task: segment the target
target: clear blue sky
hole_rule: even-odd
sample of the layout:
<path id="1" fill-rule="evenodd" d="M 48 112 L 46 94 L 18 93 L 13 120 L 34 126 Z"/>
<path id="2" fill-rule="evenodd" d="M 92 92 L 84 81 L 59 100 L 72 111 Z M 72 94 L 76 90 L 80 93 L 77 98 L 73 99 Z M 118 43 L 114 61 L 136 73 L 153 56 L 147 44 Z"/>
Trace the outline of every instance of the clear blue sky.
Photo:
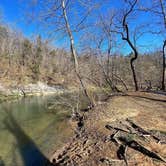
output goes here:
<path id="1" fill-rule="evenodd" d="M 25 10 L 26 8 L 26 3 L 28 4 L 29 1 L 27 0 L 1 0 L 0 3 L 0 9 L 2 12 L 5 23 L 6 22 L 9 24 L 13 25 L 20 30 L 21 30 L 26 37 L 30 37 L 34 34 L 38 34 L 39 33 L 43 36 L 45 36 L 46 35 L 39 30 L 37 25 L 30 23 L 29 25 L 25 19 L 25 14 L 29 12 Z M 147 45 L 147 43 L 150 44 L 149 50 L 152 50 L 153 47 L 156 48 L 160 46 L 163 40 L 162 38 L 155 35 L 148 34 L 138 40 L 139 45 Z M 105 3 L 101 9 L 100 10 L 101 13 L 105 13 L 111 8 L 117 9 L 118 8 L 123 8 L 123 4 L 116 0 L 105 0 L 109 3 Z M 139 19 L 137 19 L 133 18 L 132 24 L 130 24 L 131 29 L 135 27 L 135 25 L 138 25 L 142 23 L 142 22 L 151 21 L 151 22 L 155 21 L 155 18 L 148 14 L 140 14 Z M 126 53 L 126 54 L 130 52 L 130 48 L 126 45 L 125 47 L 124 45 L 123 52 Z M 147 47 L 140 47 L 141 52 L 143 52 L 148 50 Z M 67 40 L 65 39 L 66 40 L 62 40 L 58 43 L 57 41 L 57 45 L 61 45 Z M 75 35 L 76 40 L 79 39 L 77 35 Z M 96 11 L 93 12 L 94 16 Z M 79 6 L 77 6 L 77 7 L 79 11 Z M 148 1 L 150 0 L 146 0 Z"/>
<path id="2" fill-rule="evenodd" d="M 24 10 L 25 5 L 22 3 L 27 2 L 24 0 L 1 0 L 0 3 L 0 10 L 2 13 L 3 18 L 4 22 L 5 22 L 10 25 L 16 28 L 18 28 L 18 30 L 21 30 L 26 37 L 30 37 L 32 35 L 37 32 L 36 26 L 33 24 L 32 23 L 30 24 L 25 20 L 26 18 L 26 12 Z M 26 1 L 28 2 L 28 0 Z"/>

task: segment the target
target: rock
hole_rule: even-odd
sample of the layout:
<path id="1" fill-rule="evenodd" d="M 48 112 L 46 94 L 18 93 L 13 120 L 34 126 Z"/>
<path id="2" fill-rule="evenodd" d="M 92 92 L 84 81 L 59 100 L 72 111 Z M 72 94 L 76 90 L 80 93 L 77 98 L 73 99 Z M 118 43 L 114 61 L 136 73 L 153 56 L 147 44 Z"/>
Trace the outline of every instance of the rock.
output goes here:
<path id="1" fill-rule="evenodd" d="M 65 90 L 59 87 L 51 87 L 46 84 L 41 82 L 37 82 L 37 84 L 29 84 L 25 86 L 22 87 L 22 88 L 26 95 L 27 94 L 33 94 L 33 93 L 45 95 L 45 94 L 58 93 L 56 94 L 63 93 L 64 93 Z"/>
<path id="2" fill-rule="evenodd" d="M 57 86 L 51 87 L 46 84 L 41 82 L 37 82 L 36 84 L 20 85 L 15 85 L 8 87 L 3 86 L 5 85 L 0 84 L 0 101 L 4 101 L 14 99 L 20 97 L 31 96 L 36 95 L 34 96 L 38 95 L 38 96 L 42 95 L 57 94 L 61 94 L 66 92 L 68 91 L 62 88 L 63 87 Z"/>

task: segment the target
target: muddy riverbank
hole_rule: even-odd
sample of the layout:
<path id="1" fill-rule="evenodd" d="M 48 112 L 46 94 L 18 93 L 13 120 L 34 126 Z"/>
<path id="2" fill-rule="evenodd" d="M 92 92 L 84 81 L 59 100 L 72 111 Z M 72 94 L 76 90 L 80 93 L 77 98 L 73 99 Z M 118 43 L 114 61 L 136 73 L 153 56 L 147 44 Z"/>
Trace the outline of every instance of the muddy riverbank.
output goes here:
<path id="1" fill-rule="evenodd" d="M 142 92 L 132 93 L 112 97 L 106 101 L 99 104 L 93 109 L 88 112 L 81 113 L 81 116 L 83 116 L 83 121 L 81 127 L 79 122 L 73 122 L 73 128 L 75 128 L 75 135 L 71 141 L 66 144 L 63 148 L 53 153 L 50 160 L 56 165 L 68 165 L 91 166 L 95 166 L 99 165 L 101 166 L 112 165 L 116 166 L 131 165 L 153 165 L 162 166 L 165 164 L 166 150 L 165 152 L 166 146 L 165 142 L 166 140 L 166 132 L 165 128 L 166 110 L 166 96 L 164 95 Z M 133 123 L 138 125 L 142 129 L 141 131 L 134 127 L 128 120 L 129 118 Z"/>

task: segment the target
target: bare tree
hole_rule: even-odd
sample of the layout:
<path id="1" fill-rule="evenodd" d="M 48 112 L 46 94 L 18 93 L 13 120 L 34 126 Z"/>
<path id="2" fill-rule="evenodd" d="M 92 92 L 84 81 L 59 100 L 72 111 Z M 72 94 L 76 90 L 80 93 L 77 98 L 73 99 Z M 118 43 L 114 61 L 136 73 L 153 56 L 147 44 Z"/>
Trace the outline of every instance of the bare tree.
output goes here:
<path id="1" fill-rule="evenodd" d="M 159 26 L 160 27 L 160 31 L 158 32 L 153 32 L 153 34 L 156 34 L 161 35 L 165 37 L 165 34 L 164 36 L 166 29 L 166 5 L 165 1 L 161 0 L 154 0 L 151 4 L 151 6 L 150 7 L 146 6 L 148 7 L 141 7 L 142 12 L 143 11 L 150 12 L 156 15 L 154 16 L 157 16 L 157 23 L 156 21 L 155 26 Z M 166 66 L 165 61 L 165 56 L 166 52 L 165 54 L 166 44 L 166 39 L 164 39 L 162 47 L 162 71 L 161 88 L 163 90 L 165 90 L 165 70 Z M 164 27 L 164 30 L 161 28 Z"/>
<path id="2" fill-rule="evenodd" d="M 166 44 L 166 38 L 163 43 L 162 54 L 163 52 L 163 64 L 162 79 L 162 90 L 165 90 L 165 65 L 166 67 L 165 60 L 165 56 L 166 52 L 165 54 Z M 166 6 L 164 6 L 163 0 L 159 0 L 159 1 L 161 8 L 161 12 L 164 24 L 166 30 L 166 8 L 165 10 Z"/>
<path id="3" fill-rule="evenodd" d="M 94 105 L 90 98 L 89 93 L 88 95 L 87 89 L 80 73 L 79 68 L 78 57 L 75 42 L 74 35 L 72 34 L 77 33 L 85 27 L 84 23 L 89 15 L 93 7 L 88 6 L 87 3 L 91 1 L 89 1 L 86 3 L 82 1 L 74 2 L 75 1 L 65 0 L 58 0 L 54 1 L 40 2 L 39 3 L 38 5 L 42 8 L 39 14 L 39 17 L 40 21 L 44 22 L 46 28 L 48 28 L 49 35 L 52 36 L 59 34 L 61 37 L 67 35 L 69 39 L 70 48 L 71 52 L 71 56 L 74 64 L 74 68 L 76 75 L 76 76 L 79 81 L 85 95 L 88 100 L 89 100 L 91 107 Z M 85 6 L 81 8 L 85 11 L 84 12 L 82 17 L 80 13 L 78 17 L 79 17 L 75 23 L 75 20 L 71 19 L 71 13 L 70 13 L 72 10 L 72 14 L 76 14 L 77 12 L 75 8 L 74 8 L 76 3 L 83 6 Z"/>
<path id="4" fill-rule="evenodd" d="M 163 57 L 163 64 L 162 77 L 162 90 L 166 91 L 165 90 L 165 67 L 166 69 L 165 65 L 166 66 L 165 62 L 166 50 L 165 52 L 166 48 L 166 40 L 164 40 L 162 51 Z"/>
<path id="5" fill-rule="evenodd" d="M 104 61 L 102 64 L 99 60 L 99 65 L 101 66 L 105 80 L 110 87 L 112 91 L 114 91 L 119 92 L 118 88 L 115 86 L 114 81 L 114 69 L 113 58 L 111 58 L 112 54 L 112 50 L 114 46 L 115 40 L 115 36 L 111 31 L 113 25 L 113 21 L 116 13 L 112 12 L 110 17 L 108 21 L 108 15 L 106 19 L 105 20 L 104 16 L 100 16 L 99 28 L 101 28 L 101 34 L 102 34 L 98 42 L 98 48 L 96 49 L 102 50 L 101 45 L 102 47 L 102 43 L 106 42 L 105 46 L 107 46 L 106 53 L 106 60 L 104 57 Z M 104 54 L 102 52 L 102 51 L 99 51 L 99 54 Z M 101 56 L 103 55 L 99 55 Z"/>
<path id="6" fill-rule="evenodd" d="M 86 97 L 87 97 L 90 102 L 91 107 L 92 106 L 94 105 L 91 100 L 89 96 L 86 88 L 80 75 L 78 61 L 75 47 L 74 43 L 74 39 L 73 36 L 69 22 L 67 15 L 66 8 L 66 1 L 64 0 L 62 0 L 61 7 L 62 5 L 63 13 L 63 19 L 64 17 L 67 32 L 70 39 L 70 42 L 71 54 L 74 60 L 75 70 L 77 76 L 79 80 L 84 92 Z"/>
<path id="7" fill-rule="evenodd" d="M 138 0 L 133 0 L 135 1 L 130 2 L 132 1 L 127 1 L 129 4 L 129 9 L 124 13 L 122 21 L 122 25 L 123 27 L 124 33 L 120 33 L 122 34 L 122 40 L 125 40 L 129 45 L 133 51 L 134 53 L 134 57 L 131 58 L 130 61 L 131 68 L 133 76 L 133 78 L 135 86 L 135 90 L 138 91 L 138 86 L 136 74 L 134 65 L 134 61 L 136 60 L 138 56 L 138 52 L 137 49 L 132 42 L 130 38 L 129 26 L 127 22 L 127 19 L 132 12 L 133 12 L 134 8 L 136 5 Z"/>
<path id="8" fill-rule="evenodd" d="M 134 57 L 131 57 L 130 61 L 130 65 L 132 73 L 134 85 L 135 87 L 135 91 L 137 91 L 139 90 L 137 80 L 135 69 L 135 67 L 134 63 L 138 56 L 138 52 L 137 48 L 135 44 L 135 39 L 131 37 L 131 33 L 130 30 L 131 30 L 129 25 L 128 20 L 132 15 L 135 11 L 135 8 L 138 2 L 138 0 L 124 0 L 125 4 L 127 4 L 127 9 L 122 9 L 121 8 L 120 13 L 124 12 L 123 13 L 121 17 L 119 21 L 119 18 L 116 19 L 118 20 L 114 22 L 114 26 L 112 30 L 111 28 L 111 32 L 113 32 L 121 35 L 122 40 L 126 41 L 130 48 L 132 49 Z"/>

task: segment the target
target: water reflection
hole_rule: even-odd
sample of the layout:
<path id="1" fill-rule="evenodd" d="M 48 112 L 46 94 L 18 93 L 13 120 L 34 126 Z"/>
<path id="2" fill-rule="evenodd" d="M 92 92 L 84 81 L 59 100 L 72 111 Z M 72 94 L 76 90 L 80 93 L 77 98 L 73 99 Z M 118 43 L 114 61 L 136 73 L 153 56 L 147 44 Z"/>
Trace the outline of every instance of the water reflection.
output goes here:
<path id="1" fill-rule="evenodd" d="M 5 109 L 6 114 L 7 112 L 8 118 L 4 120 L 4 124 L 6 128 L 15 138 L 17 143 L 17 147 L 19 151 L 23 161 L 24 165 L 25 166 L 43 166 L 50 165 L 49 161 L 43 154 L 36 145 L 33 141 L 23 130 L 17 122 L 13 116 L 11 112 L 10 110 L 10 112 Z M 5 166 L 5 165 L 2 159 L 0 159 L 0 166 Z"/>
<path id="2" fill-rule="evenodd" d="M 25 98 L 15 101 L 0 103 L 0 154 L 2 162 L 6 166 L 30 166 L 32 165 L 22 163 L 29 159 L 27 154 L 33 153 L 38 156 L 34 158 L 39 158 L 43 155 L 49 157 L 53 151 L 62 147 L 65 142 L 69 139 L 73 132 L 70 128 L 68 119 L 70 115 L 70 108 L 63 104 L 63 102 L 69 103 L 71 102 L 76 103 L 72 100 L 70 100 L 69 95 L 63 97 L 64 99 L 60 96 L 51 96 L 29 97 Z M 63 101 L 61 105 L 57 103 Z M 7 109 L 9 111 L 3 111 Z"/>

